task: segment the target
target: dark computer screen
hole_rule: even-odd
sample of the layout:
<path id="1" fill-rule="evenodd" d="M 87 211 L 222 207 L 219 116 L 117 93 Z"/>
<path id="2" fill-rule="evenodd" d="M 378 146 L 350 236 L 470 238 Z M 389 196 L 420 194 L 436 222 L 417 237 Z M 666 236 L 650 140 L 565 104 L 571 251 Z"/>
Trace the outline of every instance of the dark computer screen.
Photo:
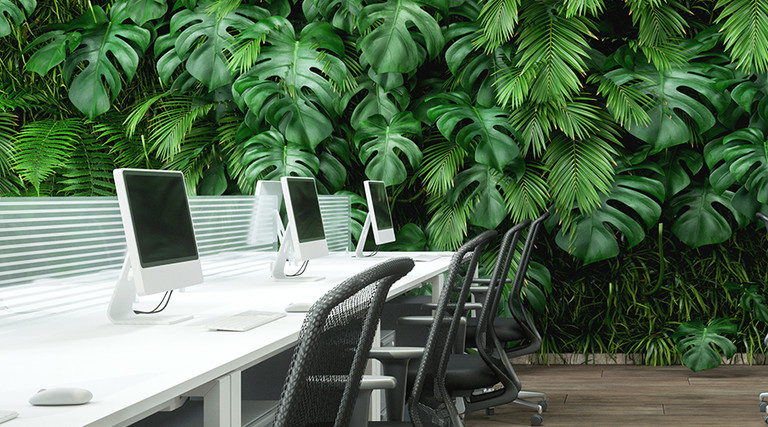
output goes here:
<path id="1" fill-rule="evenodd" d="M 314 181 L 310 179 L 296 179 L 288 178 L 288 184 L 296 231 L 298 239 L 300 243 L 325 239 L 324 231 L 317 193 Z"/>
<path id="2" fill-rule="evenodd" d="M 369 185 L 373 206 L 371 208 L 373 212 L 376 223 L 377 229 L 382 230 L 393 228 L 391 214 L 388 199 L 387 201 L 386 186 L 381 182 L 370 182 Z"/>
<path id="3" fill-rule="evenodd" d="M 125 185 L 141 266 L 145 268 L 179 262 L 198 259 L 198 252 L 182 174 L 151 171 L 126 171 L 124 175 Z"/>

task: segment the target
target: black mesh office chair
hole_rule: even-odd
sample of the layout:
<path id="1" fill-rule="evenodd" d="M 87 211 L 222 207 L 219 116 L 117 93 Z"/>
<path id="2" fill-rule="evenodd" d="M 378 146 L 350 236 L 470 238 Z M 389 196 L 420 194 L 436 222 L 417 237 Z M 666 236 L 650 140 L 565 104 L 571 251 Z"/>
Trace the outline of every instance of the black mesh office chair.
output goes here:
<path id="1" fill-rule="evenodd" d="M 341 427 L 349 425 L 381 311 L 391 284 L 413 269 L 413 261 L 408 258 L 398 258 L 381 263 L 344 281 L 317 301 L 309 311 L 303 324 L 276 412 L 274 427 L 333 426 Z"/>
<path id="2" fill-rule="evenodd" d="M 522 385 L 509 360 L 511 358 L 533 353 L 539 350 L 542 342 L 541 337 L 521 297 L 521 292 L 534 244 L 543 222 L 548 217 L 548 213 L 544 213 L 531 224 L 506 301 L 513 316 L 509 318 L 498 317 L 499 308 L 504 290 L 504 285 L 511 282 L 507 278 L 515 248 L 506 240 L 514 234 L 516 227 L 508 231 L 502 244 L 502 250 L 508 251 L 504 259 L 499 258 L 502 266 L 498 273 L 494 269 L 494 276 L 490 279 L 489 290 L 474 333 L 475 345 L 483 359 L 493 367 L 505 387 L 485 393 L 471 395 L 467 400 L 467 411 L 491 408 L 500 404 L 511 402 L 525 406 L 538 412 L 531 417 L 531 425 L 540 425 L 542 421 L 542 412 L 547 409 L 545 393 L 522 390 Z M 537 399 L 536 404 L 525 399 Z M 509 391 L 516 390 L 516 394 Z"/>
<path id="3" fill-rule="evenodd" d="M 371 352 L 371 356 L 383 362 L 385 375 L 392 375 L 398 378 L 398 388 L 393 394 L 391 390 L 387 393 L 387 409 L 391 420 L 401 419 L 403 414 L 402 397 L 405 393 L 406 387 L 410 390 L 408 401 L 408 413 L 411 423 L 416 426 L 449 426 L 458 427 L 464 425 L 454 404 L 454 398 L 449 391 L 450 383 L 446 383 L 446 372 L 453 363 L 454 359 L 452 352 L 457 333 L 463 317 L 465 303 L 469 294 L 469 289 L 482 251 L 497 233 L 493 230 L 484 232 L 466 243 L 454 254 L 433 315 L 428 321 L 429 329 L 428 336 L 422 348 L 406 348 L 392 347 L 376 348 Z M 487 368 L 481 382 L 482 386 L 489 386 L 496 383 L 496 376 Z M 418 365 L 413 363 L 409 365 L 407 361 L 419 357 Z M 484 362 L 478 358 L 474 366 L 485 366 Z M 398 423 L 377 423 L 373 425 L 402 425 Z M 409 380 L 404 380 L 405 373 L 409 371 Z"/>

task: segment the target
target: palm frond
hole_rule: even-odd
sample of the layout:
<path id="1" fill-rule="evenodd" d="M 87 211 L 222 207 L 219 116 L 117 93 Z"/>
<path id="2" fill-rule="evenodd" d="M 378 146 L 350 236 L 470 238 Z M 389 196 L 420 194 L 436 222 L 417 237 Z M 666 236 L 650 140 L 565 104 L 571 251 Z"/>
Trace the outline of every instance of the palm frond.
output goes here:
<path id="1" fill-rule="evenodd" d="M 217 139 L 217 130 L 215 126 L 211 125 L 204 125 L 200 126 L 196 126 L 190 129 L 175 155 L 162 166 L 166 169 L 183 171 L 187 185 L 191 189 L 195 189 L 202 178 L 204 171 L 212 162 L 215 154 L 214 149 Z"/>
<path id="2" fill-rule="evenodd" d="M 586 215 L 600 205 L 600 194 L 607 194 L 611 187 L 615 173 L 615 163 L 613 159 L 615 151 L 607 140 L 600 135 L 593 135 L 587 139 L 577 140 L 558 134 L 551 142 L 543 159 L 549 172 L 548 181 L 550 192 L 556 208 L 560 212 L 569 212 L 574 206 L 578 206 L 581 212 Z"/>
<path id="3" fill-rule="evenodd" d="M 65 186 L 60 192 L 70 196 L 107 196 L 114 195 L 115 189 L 112 172 L 115 167 L 108 146 L 100 142 L 91 134 L 86 134 L 81 143 L 73 151 L 62 172 L 65 178 L 58 183 Z"/>
<path id="4" fill-rule="evenodd" d="M 124 122 L 126 128 L 125 132 L 128 137 L 132 137 L 136 132 L 141 122 L 143 122 L 151 108 L 153 108 L 155 104 L 163 98 L 168 96 L 169 92 L 166 91 L 161 93 L 153 94 L 136 103 L 135 105 L 131 107 L 131 111 L 126 118 Z"/>
<path id="5" fill-rule="evenodd" d="M 163 101 L 158 105 L 159 110 L 150 121 L 149 143 L 153 151 L 156 151 L 159 158 L 168 160 L 172 160 L 175 154 L 179 153 L 184 142 L 193 129 L 195 122 L 206 115 L 215 107 L 215 103 L 200 103 L 199 98 L 188 96 L 178 96 Z"/>
<path id="6" fill-rule="evenodd" d="M 606 104 L 611 111 L 614 117 L 620 126 L 647 126 L 651 120 L 647 112 L 651 105 L 652 99 L 649 95 L 641 91 L 637 90 L 636 85 L 645 80 L 641 75 L 627 76 L 619 79 L 613 71 L 602 75 L 592 75 L 588 81 L 599 83 L 597 93 L 603 95 L 606 99 Z"/>
<path id="7" fill-rule="evenodd" d="M 450 204 L 446 202 L 444 197 L 434 197 L 427 201 L 429 211 L 431 216 L 427 226 L 430 244 L 434 248 L 441 250 L 454 250 L 462 244 L 467 234 L 468 225 L 468 219 L 472 211 L 473 204 L 465 195 L 454 203 Z"/>
<path id="8" fill-rule="evenodd" d="M 718 0 L 715 9 L 722 9 L 716 20 L 717 23 L 722 23 L 722 30 L 725 35 L 725 46 L 730 52 L 733 61 L 737 63 L 737 68 L 748 72 L 761 73 L 768 71 L 768 34 L 765 30 L 765 24 L 768 20 L 768 0 Z"/>
<path id="9" fill-rule="evenodd" d="M 536 68 L 536 77 L 531 87 L 530 94 L 532 101 L 540 103 L 562 103 L 578 92 L 581 86 L 579 76 L 584 74 L 587 68 L 584 60 L 589 57 L 587 51 L 589 47 L 585 38 L 592 37 L 590 29 L 593 25 L 589 20 L 582 16 L 567 17 L 557 13 L 544 2 L 527 2 L 521 14 L 521 29 L 519 40 L 517 67 L 523 67 L 526 71 L 530 68 Z"/>
<path id="10" fill-rule="evenodd" d="M 563 5 L 566 17 L 578 16 L 582 16 L 588 13 L 595 17 L 604 11 L 604 0 L 565 0 Z"/>
<path id="11" fill-rule="evenodd" d="M 520 4 L 520 0 L 489 0 L 483 4 L 479 19 L 483 28 L 474 42 L 475 46 L 482 46 L 487 55 L 503 44 L 510 41 L 514 35 L 516 26 L 518 21 L 518 11 Z"/>
<path id="12" fill-rule="evenodd" d="M 237 137 L 238 131 L 242 125 L 243 119 L 240 115 L 228 115 L 219 120 L 217 131 L 218 150 L 222 155 L 224 162 L 227 166 L 227 171 L 232 179 L 240 183 L 244 176 L 245 168 L 242 159 L 245 153 L 244 144 L 240 142 Z M 254 188 L 240 188 L 246 194 L 253 194 Z"/>
<path id="13" fill-rule="evenodd" d="M 542 164 L 536 161 L 527 161 L 523 175 L 517 181 L 511 177 L 501 180 L 501 188 L 504 195 L 506 206 L 512 220 L 516 223 L 526 219 L 535 219 L 546 209 L 549 198 L 545 176 L 545 169 Z"/>
<path id="14" fill-rule="evenodd" d="M 68 119 L 60 120 L 46 119 L 28 123 L 22 127 L 16 137 L 16 150 L 14 168 L 22 178 L 32 183 L 39 195 L 42 183 L 63 166 L 76 146 L 80 143 L 81 136 L 85 134 L 86 130 L 82 119 Z"/>
<path id="15" fill-rule="evenodd" d="M 214 14 L 219 18 L 226 16 L 237 9 L 241 5 L 241 0 L 215 0 L 206 6 L 206 12 Z"/>
<path id="16" fill-rule="evenodd" d="M 512 67 L 511 66 L 502 69 L 497 72 L 494 84 L 497 102 L 503 107 L 508 107 L 514 110 L 518 108 L 522 105 L 529 93 L 531 85 L 536 75 L 536 68 Z"/>
<path id="17" fill-rule="evenodd" d="M 113 157 L 116 167 L 129 168 L 143 168 L 154 169 L 159 167 L 159 162 L 150 153 L 149 147 L 147 147 L 143 133 L 139 136 L 128 136 L 126 128 L 123 124 L 125 120 L 125 116 L 108 112 L 98 118 L 98 122 L 93 125 L 93 130 L 103 144 L 110 147 L 109 154 Z"/>
<path id="18" fill-rule="evenodd" d="M 541 104 L 535 104 L 530 102 L 526 102 L 512 112 L 510 119 L 512 126 L 522 134 L 521 151 L 525 155 L 532 151 L 535 157 L 540 157 L 544 152 L 549 141 L 549 137 L 552 127 L 549 121 L 548 112 L 547 108 L 540 108 Z"/>
<path id="19" fill-rule="evenodd" d="M 689 25 L 684 18 L 679 14 L 678 9 L 688 12 L 682 4 L 675 0 L 667 1 L 627 0 L 633 24 L 638 28 L 639 47 L 668 45 L 679 40 L 685 33 L 685 28 Z"/>
<path id="20" fill-rule="evenodd" d="M 464 160 L 469 154 L 459 143 L 442 138 L 436 138 L 437 140 L 427 146 L 424 150 L 424 159 L 417 173 L 420 176 L 424 179 L 427 192 L 436 196 L 443 196 L 453 184 L 453 179 L 459 171 L 464 165 Z"/>

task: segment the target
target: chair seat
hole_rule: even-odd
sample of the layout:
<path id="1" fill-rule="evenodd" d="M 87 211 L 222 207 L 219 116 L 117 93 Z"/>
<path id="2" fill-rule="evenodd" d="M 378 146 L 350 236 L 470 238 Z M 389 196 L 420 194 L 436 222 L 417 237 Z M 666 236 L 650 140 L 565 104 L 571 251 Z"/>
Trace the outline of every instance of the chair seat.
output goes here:
<path id="1" fill-rule="evenodd" d="M 498 317 L 494 321 L 494 328 L 498 339 L 502 342 L 511 342 L 523 340 L 527 338 L 527 336 L 514 318 Z M 467 346 L 474 346 L 476 329 L 477 329 L 478 318 L 467 318 L 466 339 Z"/>
<path id="2" fill-rule="evenodd" d="M 447 390 L 470 390 L 487 387 L 497 384 L 499 380 L 495 374 L 486 364 L 478 354 L 452 354 L 447 365 L 445 382 Z M 409 385 L 413 383 L 417 373 L 419 363 L 409 363 L 408 381 Z"/>

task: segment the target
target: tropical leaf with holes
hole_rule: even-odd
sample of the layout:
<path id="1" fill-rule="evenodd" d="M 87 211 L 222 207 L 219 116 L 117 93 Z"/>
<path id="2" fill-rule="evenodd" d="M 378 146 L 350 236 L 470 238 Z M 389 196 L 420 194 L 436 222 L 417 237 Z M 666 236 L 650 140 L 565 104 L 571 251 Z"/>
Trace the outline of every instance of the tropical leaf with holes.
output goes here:
<path id="1" fill-rule="evenodd" d="M 359 158 L 366 166 L 365 172 L 368 179 L 384 181 L 387 186 L 400 184 L 406 180 L 408 172 L 400 155 L 405 155 L 412 169 L 417 169 L 424 155 L 416 144 L 409 136 L 419 136 L 421 132 L 421 123 L 413 117 L 412 113 L 409 111 L 396 114 L 389 123 L 384 117 L 378 115 L 360 124 L 355 134 L 354 141 L 359 150 Z"/>
<path id="2" fill-rule="evenodd" d="M 768 322 L 768 306 L 766 306 L 766 299 L 761 293 L 760 286 L 752 284 L 745 284 L 730 282 L 726 282 L 724 285 L 725 288 L 732 291 L 736 291 L 740 294 L 739 299 L 739 306 L 747 312 L 749 312 L 753 314 L 756 320 L 763 322 Z"/>
<path id="3" fill-rule="evenodd" d="M 363 35 L 357 44 L 376 73 L 408 73 L 417 69 L 425 61 L 427 52 L 431 58 L 436 56 L 441 50 L 445 42 L 440 27 L 435 18 L 423 9 L 416 0 L 387 0 L 386 2 L 369 4 L 360 11 L 357 21 L 357 26 Z"/>
<path id="4" fill-rule="evenodd" d="M 474 105 L 466 92 L 453 92 L 435 95 L 432 99 L 443 102 L 429 109 L 428 115 L 431 120 L 435 120 L 438 128 L 446 139 L 454 140 L 467 151 L 474 151 L 475 161 L 492 167 L 501 170 L 520 155 L 520 148 L 515 140 L 516 130 L 510 125 L 508 111 L 498 107 L 482 107 Z"/>
<path id="5" fill-rule="evenodd" d="M 752 78 L 746 79 L 735 86 L 730 92 L 731 98 L 745 111 L 751 115 L 757 114 L 759 118 L 764 121 L 768 121 L 768 77 L 761 73 Z"/>
<path id="6" fill-rule="evenodd" d="M 663 183 L 652 177 L 646 176 L 648 171 L 659 175 L 662 171 L 653 163 L 646 163 L 640 166 L 622 169 L 617 174 L 610 191 L 600 197 L 599 207 L 588 214 L 582 213 L 574 217 L 574 236 L 572 239 L 566 229 L 561 229 L 556 236 L 558 246 L 580 259 L 586 264 L 618 256 L 620 249 L 618 240 L 626 240 L 629 247 L 635 246 L 646 238 L 645 230 L 658 222 L 662 211 L 660 203 L 665 200 L 665 188 Z"/>
<path id="7" fill-rule="evenodd" d="M 715 23 L 722 23 L 722 31 L 725 37 L 725 45 L 739 69 L 757 74 L 765 73 L 768 69 L 768 34 L 765 30 L 765 23 L 768 19 L 768 2 L 761 0 L 718 0 L 715 8 L 720 9 L 720 15 L 716 18 Z"/>
<path id="8" fill-rule="evenodd" d="M 111 8 L 109 18 L 100 7 L 95 6 L 84 14 L 93 19 L 92 25 L 83 32 L 79 47 L 65 59 L 62 71 L 65 80 L 69 85 L 69 98 L 78 110 L 92 119 L 110 109 L 112 100 L 122 91 L 122 79 L 131 80 L 137 71 L 140 57 L 149 45 L 150 39 L 150 31 L 137 25 L 123 23 L 127 18 L 124 3 L 117 3 Z M 122 74 L 118 66 L 122 69 Z"/>
<path id="9" fill-rule="evenodd" d="M 319 23 L 306 26 L 297 37 L 292 26 L 286 23 L 270 33 L 257 61 L 250 70 L 235 81 L 233 90 L 240 105 L 247 105 L 250 110 L 263 111 L 263 117 L 273 126 L 281 131 L 289 142 L 299 144 L 312 150 L 333 132 L 333 119 L 345 108 L 344 100 L 336 89 L 342 85 L 347 75 L 346 66 L 333 53 L 345 50 L 341 39 L 333 33 L 329 25 Z"/>
<path id="10" fill-rule="evenodd" d="M 682 354 L 682 363 L 695 372 L 715 368 L 722 363 L 722 354 L 727 358 L 733 357 L 737 350 L 736 346 L 723 334 L 736 334 L 737 326 L 728 319 L 720 318 L 710 321 L 706 326 L 699 320 L 681 324 L 673 334 L 677 349 Z"/>
<path id="11" fill-rule="evenodd" d="M 155 49 L 159 74 L 167 78 L 171 76 L 174 69 L 183 63 L 187 72 L 211 91 L 222 86 L 232 83 L 232 72 L 228 67 L 227 54 L 231 55 L 235 53 L 235 35 L 252 27 L 258 20 L 271 16 L 267 10 L 253 5 L 241 4 L 234 10 L 220 16 L 214 13 L 209 13 L 208 8 L 209 3 L 199 3 L 194 10 L 182 9 L 174 14 L 170 22 L 170 31 L 167 42 L 163 43 L 164 50 Z"/>
<path id="12" fill-rule="evenodd" d="M 245 166 L 244 177 L 247 181 L 254 183 L 259 180 L 274 180 L 284 176 L 315 176 L 319 169 L 319 159 L 312 153 L 302 148 L 286 142 L 281 133 L 274 130 L 270 130 L 251 137 L 245 143 L 245 153 L 242 160 Z"/>
<path id="13" fill-rule="evenodd" d="M 68 196 L 112 196 L 115 192 L 115 187 L 113 179 L 113 171 L 115 165 L 109 151 L 109 147 L 101 142 L 91 134 L 85 134 L 81 143 L 74 148 L 62 171 L 63 179 L 58 182 L 63 187 L 60 192 Z"/>
<path id="14" fill-rule="evenodd" d="M 168 8 L 168 2 L 163 0 L 132 0 L 127 2 L 127 9 L 126 11 L 131 19 L 138 25 L 143 25 L 147 22 L 153 20 L 158 19 L 164 16 Z"/>
<path id="15" fill-rule="evenodd" d="M 496 97 L 496 91 L 493 86 L 497 84 L 497 74 L 508 66 L 500 56 L 504 56 L 502 49 L 494 50 L 487 52 L 478 52 L 475 48 L 475 40 L 480 29 L 477 23 L 462 22 L 448 26 L 445 32 L 446 39 L 451 41 L 445 52 L 446 63 L 453 76 L 451 85 L 453 89 L 460 87 L 466 91 L 476 94 L 476 102 L 480 105 L 488 107 L 495 105 Z"/>
<path id="16" fill-rule="evenodd" d="M 15 145 L 16 153 L 13 168 L 23 179 L 31 183 L 39 194 L 42 182 L 51 177 L 63 167 L 87 131 L 82 119 L 45 119 L 32 122 L 22 126 L 15 138 Z"/>
<path id="17" fill-rule="evenodd" d="M 639 61 L 640 65 L 635 65 L 634 69 L 618 68 L 605 74 L 615 84 L 625 85 L 632 93 L 626 95 L 633 97 L 638 101 L 633 105 L 627 106 L 628 112 L 623 115 L 624 126 L 631 134 L 652 145 L 655 152 L 687 142 L 692 132 L 700 135 L 714 126 L 717 120 L 712 110 L 719 111 L 727 106 L 728 101 L 724 94 L 717 88 L 716 80 L 709 76 L 723 68 L 715 64 L 703 62 L 691 62 L 684 67 L 673 67 L 668 69 L 658 70 L 649 64 Z M 709 46 L 706 41 L 687 41 L 681 45 L 689 49 L 703 49 Z M 646 126 L 642 124 L 645 119 L 637 110 L 637 106 L 643 108 L 649 119 Z M 698 51 L 694 50 L 687 50 L 686 60 L 693 60 Z M 618 52 L 613 56 L 626 54 L 626 52 Z M 603 85 L 602 90 L 609 89 Z"/>
<path id="18" fill-rule="evenodd" d="M 357 129 L 363 121 L 367 120 L 377 114 L 383 117 L 387 120 L 391 120 L 395 115 L 406 109 L 410 101 L 410 96 L 409 92 L 405 86 L 399 86 L 388 91 L 384 85 L 378 84 L 366 76 L 360 76 L 358 79 L 357 94 L 365 93 L 365 97 L 361 99 L 353 111 L 350 119 L 350 123 L 353 128 Z"/>
<path id="19" fill-rule="evenodd" d="M 26 17 L 33 13 L 37 5 L 37 0 L 20 0 L 16 1 L 12 0 L 0 0 L 0 37 L 8 36 L 12 31 L 12 27 L 19 27 L 25 21 Z M 21 3 L 21 8 L 17 5 Z"/>
<path id="20" fill-rule="evenodd" d="M 362 7 L 362 2 L 359 0 L 303 0 L 302 7 L 305 17 L 310 21 L 315 21 L 317 15 L 321 16 L 334 27 L 342 30 L 347 33 L 354 33 L 356 25 L 356 19 Z"/>
<path id="21" fill-rule="evenodd" d="M 766 152 L 766 137 L 760 129 L 748 127 L 736 131 L 724 137 L 722 142 L 724 146 L 723 157 L 727 164 L 730 172 L 738 183 L 744 186 L 746 190 L 755 195 L 758 201 L 763 204 L 768 204 L 768 152 Z"/>
<path id="22" fill-rule="evenodd" d="M 524 3 L 520 13 L 519 42 L 516 66 L 522 68 L 524 73 L 529 70 L 535 71 L 536 79 L 531 79 L 530 96 L 534 103 L 563 103 L 581 90 L 581 84 L 579 77 L 587 71 L 585 59 L 589 57 L 587 51 L 589 47 L 586 39 L 591 36 L 591 22 L 582 16 L 567 16 L 565 12 L 556 9 L 548 2 L 530 1 Z"/>
<path id="23" fill-rule="evenodd" d="M 706 182 L 693 184 L 687 189 L 676 196 L 669 202 L 676 219 L 672 227 L 672 232 L 684 243 L 694 248 L 710 244 L 721 243 L 731 237 L 732 231 L 729 219 L 724 214 L 730 212 L 739 223 L 746 224 L 749 220 L 734 208 L 731 201 L 734 193 L 728 190 L 720 193 L 714 190 L 707 180 Z"/>

